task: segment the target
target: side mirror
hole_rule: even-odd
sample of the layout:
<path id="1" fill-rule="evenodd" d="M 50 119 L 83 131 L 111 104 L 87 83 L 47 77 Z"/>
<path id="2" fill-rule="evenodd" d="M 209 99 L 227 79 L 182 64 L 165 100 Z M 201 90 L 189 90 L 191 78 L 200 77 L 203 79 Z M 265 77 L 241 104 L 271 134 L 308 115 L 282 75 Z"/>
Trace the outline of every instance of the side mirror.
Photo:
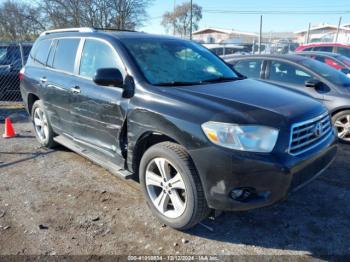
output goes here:
<path id="1" fill-rule="evenodd" d="M 310 79 L 305 81 L 305 86 L 308 87 L 312 88 L 316 88 L 322 85 L 322 82 L 316 79 Z"/>
<path id="2" fill-rule="evenodd" d="M 93 79 L 93 80 L 97 85 L 108 86 L 123 87 L 123 77 L 120 71 L 116 68 L 102 68 L 97 70 Z"/>

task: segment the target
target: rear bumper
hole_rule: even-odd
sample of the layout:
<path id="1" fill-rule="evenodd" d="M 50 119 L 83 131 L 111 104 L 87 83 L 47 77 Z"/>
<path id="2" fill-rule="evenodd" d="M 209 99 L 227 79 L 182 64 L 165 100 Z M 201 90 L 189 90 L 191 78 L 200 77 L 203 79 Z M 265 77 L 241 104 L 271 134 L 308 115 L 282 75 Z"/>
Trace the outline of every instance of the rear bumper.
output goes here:
<path id="1" fill-rule="evenodd" d="M 287 197 L 290 192 L 297 190 L 324 172 L 334 159 L 337 151 L 337 139 L 333 134 L 329 139 L 322 144 L 298 157 L 287 155 L 280 156 L 269 154 L 261 154 L 242 152 L 234 152 L 213 146 L 190 153 L 195 163 L 201 177 L 209 207 L 214 209 L 223 210 L 242 211 L 267 206 L 277 202 Z M 246 199 L 238 201 L 231 197 L 232 190 L 238 188 L 248 188 L 253 189 L 254 194 Z M 201 154 L 208 155 L 206 159 L 199 155 Z"/>

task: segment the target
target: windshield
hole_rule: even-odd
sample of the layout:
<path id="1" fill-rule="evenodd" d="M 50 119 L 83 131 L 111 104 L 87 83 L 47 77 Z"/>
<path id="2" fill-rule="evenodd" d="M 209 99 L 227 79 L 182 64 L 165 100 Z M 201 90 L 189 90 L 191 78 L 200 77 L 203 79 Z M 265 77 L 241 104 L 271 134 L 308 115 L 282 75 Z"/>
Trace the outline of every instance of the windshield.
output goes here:
<path id="1" fill-rule="evenodd" d="M 323 63 L 310 59 L 306 59 L 301 61 L 302 64 L 310 69 L 315 72 L 319 74 L 325 78 L 330 82 L 336 85 L 344 87 L 350 87 L 350 78 L 341 72 Z"/>
<path id="2" fill-rule="evenodd" d="M 204 82 L 227 81 L 235 79 L 239 77 L 222 61 L 205 48 L 195 43 L 187 41 L 174 39 L 147 39 L 132 38 L 128 39 L 121 39 L 133 57 L 146 79 L 153 85 L 182 85 L 200 84 Z"/>

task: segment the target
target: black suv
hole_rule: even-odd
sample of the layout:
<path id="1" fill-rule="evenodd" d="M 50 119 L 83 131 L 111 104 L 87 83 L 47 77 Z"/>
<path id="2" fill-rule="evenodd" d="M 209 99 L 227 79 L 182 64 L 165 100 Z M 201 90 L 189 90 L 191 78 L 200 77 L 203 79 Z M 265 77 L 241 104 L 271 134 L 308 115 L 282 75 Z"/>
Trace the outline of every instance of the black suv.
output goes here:
<path id="1" fill-rule="evenodd" d="M 326 169 L 335 156 L 337 149 L 335 133 L 326 109 L 322 104 L 312 98 L 253 80 L 244 79 L 210 51 L 196 43 L 171 37 L 132 32 L 116 32 L 85 28 L 45 31 L 35 43 L 27 63 L 22 71 L 21 92 L 33 122 L 38 141 L 44 146 L 51 147 L 59 143 L 85 156 L 121 177 L 130 178 L 136 175 L 139 180 L 150 208 L 161 221 L 177 229 L 186 229 L 194 225 L 207 216 L 210 210 L 246 210 L 270 205 L 284 198 L 292 190 L 296 190 Z"/>
<path id="2" fill-rule="evenodd" d="M 18 75 L 20 70 L 27 60 L 29 54 L 31 49 L 32 45 L 31 43 L 23 43 L 19 44 L 15 43 L 0 43 L 0 101 L 20 101 L 21 99 L 20 89 L 19 87 L 20 83 Z"/>

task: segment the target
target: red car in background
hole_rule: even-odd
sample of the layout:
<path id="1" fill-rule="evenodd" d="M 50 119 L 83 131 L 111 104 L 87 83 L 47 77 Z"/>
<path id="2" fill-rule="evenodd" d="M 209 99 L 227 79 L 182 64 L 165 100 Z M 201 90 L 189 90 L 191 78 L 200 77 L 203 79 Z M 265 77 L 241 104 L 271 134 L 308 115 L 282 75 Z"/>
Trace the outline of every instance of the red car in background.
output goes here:
<path id="1" fill-rule="evenodd" d="M 317 51 L 319 52 L 313 51 L 303 51 L 296 54 L 311 58 L 326 64 L 338 70 L 339 70 L 350 77 L 350 58 L 336 53 L 325 52 Z"/>
<path id="2" fill-rule="evenodd" d="M 301 45 L 294 51 L 296 52 L 309 51 L 317 51 L 328 52 L 337 53 L 345 56 L 350 58 L 350 44 L 334 43 L 311 43 L 309 44 Z"/>

